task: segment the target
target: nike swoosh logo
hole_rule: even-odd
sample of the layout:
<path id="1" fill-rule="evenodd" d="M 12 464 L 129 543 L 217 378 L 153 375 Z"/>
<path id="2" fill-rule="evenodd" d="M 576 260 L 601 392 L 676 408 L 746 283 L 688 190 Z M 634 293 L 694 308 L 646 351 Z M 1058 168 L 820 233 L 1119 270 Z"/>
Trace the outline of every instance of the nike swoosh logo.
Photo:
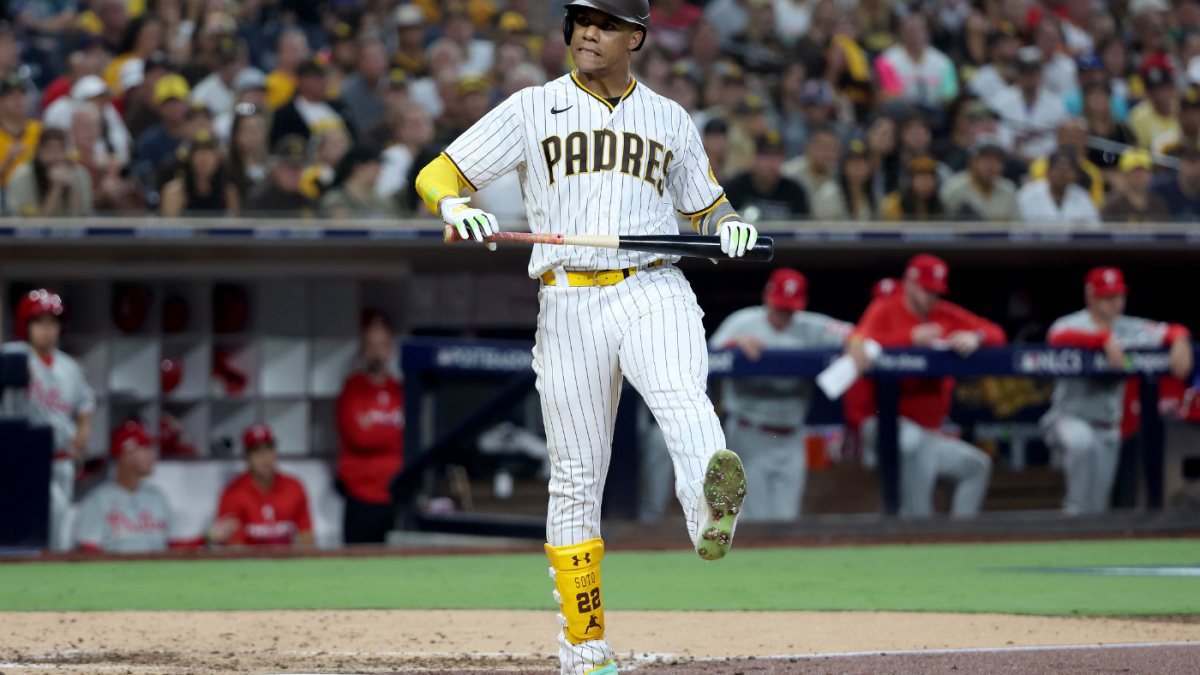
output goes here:
<path id="1" fill-rule="evenodd" d="M 553 114 L 558 114 L 564 112 L 568 110 L 574 106 L 568 106 L 565 108 L 561 109 L 561 110 L 554 107 L 552 107 L 551 112 Z"/>

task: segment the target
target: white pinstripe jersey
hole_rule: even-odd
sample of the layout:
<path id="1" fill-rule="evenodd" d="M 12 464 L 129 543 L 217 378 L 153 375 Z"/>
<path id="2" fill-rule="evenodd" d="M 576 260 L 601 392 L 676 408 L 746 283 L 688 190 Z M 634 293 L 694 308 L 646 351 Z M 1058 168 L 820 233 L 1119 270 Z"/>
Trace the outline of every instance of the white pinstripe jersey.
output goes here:
<path id="1" fill-rule="evenodd" d="M 481 189 L 509 171 L 517 170 L 532 233 L 611 235 L 678 235 L 674 209 L 688 216 L 709 210 L 725 193 L 713 177 L 698 131 L 684 108 L 634 81 L 615 107 L 591 92 L 572 73 L 540 87 L 530 87 L 513 94 L 453 142 L 445 152 L 473 189 Z M 611 270 L 644 265 L 664 256 L 654 254 L 589 247 L 535 245 L 528 271 L 533 279 L 558 265 L 570 270 Z"/>

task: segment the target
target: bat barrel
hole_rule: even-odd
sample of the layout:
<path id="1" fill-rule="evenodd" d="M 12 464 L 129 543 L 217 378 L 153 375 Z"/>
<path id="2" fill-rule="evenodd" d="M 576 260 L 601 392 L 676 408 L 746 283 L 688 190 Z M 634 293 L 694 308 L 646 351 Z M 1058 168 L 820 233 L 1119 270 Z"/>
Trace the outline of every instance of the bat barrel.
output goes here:
<path id="1" fill-rule="evenodd" d="M 727 254 L 721 251 L 720 238 L 716 236 L 690 235 L 663 236 L 620 236 L 620 249 L 635 250 L 663 255 L 719 259 L 730 259 Z M 753 249 L 747 250 L 742 257 L 731 259 L 752 262 L 768 262 L 773 259 L 774 249 L 774 242 L 771 237 L 759 236 Z"/>

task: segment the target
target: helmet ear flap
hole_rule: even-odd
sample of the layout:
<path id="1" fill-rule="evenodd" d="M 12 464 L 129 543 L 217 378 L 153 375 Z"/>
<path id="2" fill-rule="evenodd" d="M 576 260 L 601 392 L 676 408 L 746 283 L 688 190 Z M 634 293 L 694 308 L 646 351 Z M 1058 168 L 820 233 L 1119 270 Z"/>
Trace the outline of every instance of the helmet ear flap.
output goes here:
<path id="1" fill-rule="evenodd" d="M 563 23 L 564 39 L 566 44 L 570 46 L 573 35 L 574 23 L 574 12 L 568 11 L 564 17 Z"/>

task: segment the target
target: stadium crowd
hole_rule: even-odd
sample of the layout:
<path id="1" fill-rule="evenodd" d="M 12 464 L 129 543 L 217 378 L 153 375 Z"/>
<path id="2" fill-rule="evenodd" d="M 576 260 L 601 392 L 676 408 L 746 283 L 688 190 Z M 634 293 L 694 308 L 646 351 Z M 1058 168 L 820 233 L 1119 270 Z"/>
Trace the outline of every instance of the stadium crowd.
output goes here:
<path id="1" fill-rule="evenodd" d="M 751 219 L 1027 220 L 1044 226 L 1111 221 L 1196 220 L 1200 205 L 1200 1 L 1162 0 L 709 0 L 652 0 L 646 48 L 634 53 L 633 70 L 641 83 L 683 105 L 701 130 L 715 177 L 726 187 L 731 203 Z M 413 177 L 442 148 L 509 94 L 570 72 L 558 4 L 515 0 L 343 0 L 308 2 L 293 0 L 9 0 L 0 34 L 0 186 L 6 215 L 53 216 L 152 210 L 163 215 L 308 215 L 332 217 L 428 216 L 412 191 Z M 525 216 L 514 174 L 485 189 L 476 200 L 503 220 Z"/>

